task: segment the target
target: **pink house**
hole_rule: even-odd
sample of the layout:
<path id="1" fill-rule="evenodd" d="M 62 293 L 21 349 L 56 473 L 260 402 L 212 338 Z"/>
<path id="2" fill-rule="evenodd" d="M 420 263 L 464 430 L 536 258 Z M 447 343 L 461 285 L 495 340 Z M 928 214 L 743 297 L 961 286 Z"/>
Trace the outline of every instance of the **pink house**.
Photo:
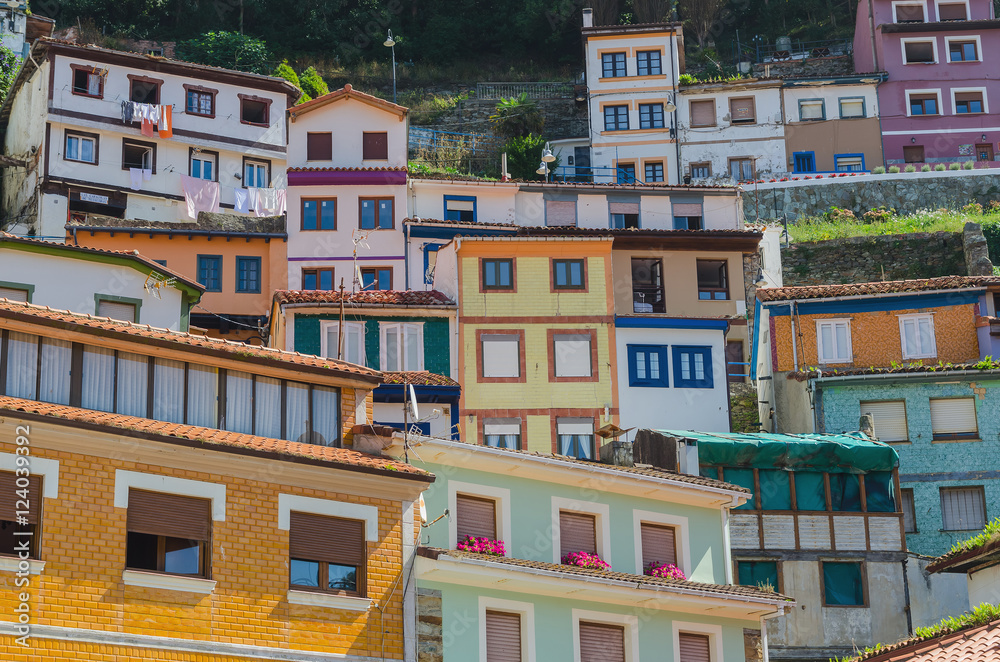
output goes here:
<path id="1" fill-rule="evenodd" d="M 881 113 L 883 146 L 886 165 L 910 163 L 931 165 L 963 161 L 996 161 L 1000 136 L 1000 83 L 995 76 L 997 59 L 1000 55 L 1000 21 L 995 18 L 992 0 L 860 0 L 854 44 L 855 67 L 857 72 L 886 71 L 890 77 L 877 88 Z"/>

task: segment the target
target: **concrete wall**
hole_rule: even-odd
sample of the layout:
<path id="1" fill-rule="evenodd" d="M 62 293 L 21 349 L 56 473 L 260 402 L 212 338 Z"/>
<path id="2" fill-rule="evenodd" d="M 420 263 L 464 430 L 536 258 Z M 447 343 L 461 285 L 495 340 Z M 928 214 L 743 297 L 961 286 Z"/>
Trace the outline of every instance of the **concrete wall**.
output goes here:
<path id="1" fill-rule="evenodd" d="M 983 603 L 996 604 L 1000 601 L 1000 566 L 994 565 L 977 572 L 973 572 L 967 575 L 967 583 L 969 596 L 968 607 L 973 609 Z"/>
<path id="2" fill-rule="evenodd" d="M 442 180 L 411 178 L 409 182 L 409 193 L 408 216 L 414 218 L 445 220 L 445 196 L 475 197 L 476 213 L 475 222 L 480 223 L 516 223 L 514 209 L 518 187 L 517 183 L 509 183 L 478 181 Z"/>
<path id="3" fill-rule="evenodd" d="M 970 593 L 965 576 L 961 574 L 943 573 L 930 574 L 925 569 L 932 559 L 910 553 L 906 562 L 906 577 L 910 598 L 910 614 L 913 628 L 926 627 L 939 623 L 946 617 L 953 617 L 966 611 L 969 607 Z M 1000 600 L 1000 595 L 995 595 L 988 601 L 995 605 Z M 972 606 L 978 606 L 978 601 Z"/>
<path id="4" fill-rule="evenodd" d="M 406 117 L 351 97 L 343 97 L 302 114 L 289 121 L 288 150 L 290 167 L 336 167 L 343 168 L 366 167 L 405 167 L 407 162 L 407 126 Z M 309 161 L 306 147 L 308 132 L 329 132 L 333 134 L 333 152 L 331 161 Z M 388 160 L 364 160 L 362 146 L 363 134 L 365 132 L 386 132 L 388 141 Z"/>
<path id="5" fill-rule="evenodd" d="M 0 224 L 0 228 L 21 235 L 32 233 L 40 235 L 37 216 L 39 203 L 35 188 L 44 168 L 44 146 L 49 72 L 51 65 L 47 60 L 25 83 L 11 103 L 9 126 L 15 129 L 6 131 L 4 138 L 3 153 L 14 158 L 23 159 L 28 163 L 27 169 L 6 167 L 2 169 L 2 210 L 8 222 Z M 63 231 L 59 228 L 58 236 L 63 236 Z"/>

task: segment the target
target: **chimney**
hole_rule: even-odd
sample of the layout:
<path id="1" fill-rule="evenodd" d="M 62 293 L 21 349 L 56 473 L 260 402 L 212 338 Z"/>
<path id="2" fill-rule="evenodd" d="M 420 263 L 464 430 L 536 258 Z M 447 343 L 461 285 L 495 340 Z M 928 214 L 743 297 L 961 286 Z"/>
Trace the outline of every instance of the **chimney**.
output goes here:
<path id="1" fill-rule="evenodd" d="M 583 27 L 586 28 L 593 27 L 593 8 L 584 8 L 582 11 L 583 23 Z"/>
<path id="2" fill-rule="evenodd" d="M 877 440 L 875 432 L 873 415 L 870 413 L 866 413 L 861 416 L 859 423 L 859 430 L 871 439 L 873 440 Z"/>

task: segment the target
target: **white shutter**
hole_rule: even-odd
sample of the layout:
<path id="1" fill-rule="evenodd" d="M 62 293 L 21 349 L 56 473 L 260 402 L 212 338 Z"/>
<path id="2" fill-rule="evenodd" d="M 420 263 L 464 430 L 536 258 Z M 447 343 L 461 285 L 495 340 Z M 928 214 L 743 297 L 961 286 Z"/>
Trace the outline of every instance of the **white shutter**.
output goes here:
<path id="1" fill-rule="evenodd" d="M 520 359 L 519 336 L 502 334 L 488 335 L 481 336 L 483 365 L 482 370 L 483 377 L 502 378 L 519 377 Z"/>
<path id="2" fill-rule="evenodd" d="M 862 118 L 865 116 L 864 99 L 853 99 L 851 100 L 844 100 L 840 102 L 840 111 L 842 119 L 853 118 Z"/>
<path id="3" fill-rule="evenodd" d="M 471 212 L 474 211 L 474 201 L 470 200 L 460 200 L 448 199 L 446 203 L 448 211 L 467 211 Z"/>
<path id="4" fill-rule="evenodd" d="M 560 377 L 592 377 L 591 335 L 587 334 L 565 334 L 563 335 L 554 335 L 553 350 L 554 354 L 555 376 Z"/>
<path id="5" fill-rule="evenodd" d="M 978 432 L 974 398 L 950 398 L 946 399 L 930 399 L 930 407 L 932 431 L 933 436 L 944 435 L 952 435 L 973 434 Z"/>
<path id="6" fill-rule="evenodd" d="M 323 357 L 335 359 L 338 358 L 339 338 L 339 326 L 336 324 L 328 324 L 324 330 L 324 336 L 325 346 L 323 349 Z"/>
<path id="7" fill-rule="evenodd" d="M 9 299 L 7 300 L 28 303 L 28 290 L 0 287 L 0 299 Z"/>
<path id="8" fill-rule="evenodd" d="M 800 111 L 800 120 L 822 120 L 824 115 L 823 110 L 823 101 L 800 101 L 799 109 Z"/>
<path id="9" fill-rule="evenodd" d="M 557 418 L 557 435 L 594 435 L 594 423 L 593 419 L 585 418 Z"/>
<path id="10" fill-rule="evenodd" d="M 546 202 L 546 226 L 576 226 L 576 201 L 558 201 L 550 200 Z"/>
<path id="11" fill-rule="evenodd" d="M 613 203 L 615 202 L 609 204 L 609 210 L 611 214 L 640 214 L 640 208 L 639 203 Z"/>
<path id="12" fill-rule="evenodd" d="M 98 306 L 97 317 L 107 317 L 113 319 L 131 322 L 136 322 L 136 308 L 134 304 L 100 300 Z"/>
<path id="13" fill-rule="evenodd" d="M 908 440 L 905 401 L 897 401 L 869 402 L 861 402 L 861 414 L 871 414 L 874 420 L 875 434 L 879 441 L 886 442 L 904 442 Z"/>
<path id="14" fill-rule="evenodd" d="M 674 203 L 672 206 L 674 217 L 691 217 L 693 216 L 698 217 L 702 216 L 703 208 L 701 203 Z"/>
<path id="15" fill-rule="evenodd" d="M 942 519 L 942 528 L 947 531 L 966 530 L 979 530 L 986 526 L 984 495 L 981 487 L 965 487 L 961 488 L 940 488 Z"/>
<path id="16" fill-rule="evenodd" d="M 521 419 L 517 418 L 497 418 L 495 419 L 485 419 L 484 424 L 484 435 L 520 435 L 521 431 Z"/>

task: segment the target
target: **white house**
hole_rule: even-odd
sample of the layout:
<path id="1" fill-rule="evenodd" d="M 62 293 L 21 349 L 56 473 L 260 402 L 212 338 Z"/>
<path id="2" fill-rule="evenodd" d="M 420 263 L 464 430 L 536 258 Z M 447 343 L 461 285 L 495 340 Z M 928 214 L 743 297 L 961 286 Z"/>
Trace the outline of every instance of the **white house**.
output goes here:
<path id="1" fill-rule="evenodd" d="M 25 162 L 25 167 L 9 167 L 4 170 L 2 208 L 11 232 L 63 240 L 67 219 L 91 214 L 149 221 L 191 220 L 181 177 L 189 175 L 202 197 L 196 209 L 234 210 L 237 188 L 269 188 L 285 166 L 286 142 L 284 112 L 300 92 L 282 79 L 181 62 L 158 57 L 63 42 L 44 37 L 33 44 L 30 59 L 25 60 L 0 111 L 0 129 L 4 134 L 3 155 Z M 162 116 L 142 133 L 142 121 L 125 113 L 129 101 Z M 281 211 L 269 209 L 269 216 Z"/>

